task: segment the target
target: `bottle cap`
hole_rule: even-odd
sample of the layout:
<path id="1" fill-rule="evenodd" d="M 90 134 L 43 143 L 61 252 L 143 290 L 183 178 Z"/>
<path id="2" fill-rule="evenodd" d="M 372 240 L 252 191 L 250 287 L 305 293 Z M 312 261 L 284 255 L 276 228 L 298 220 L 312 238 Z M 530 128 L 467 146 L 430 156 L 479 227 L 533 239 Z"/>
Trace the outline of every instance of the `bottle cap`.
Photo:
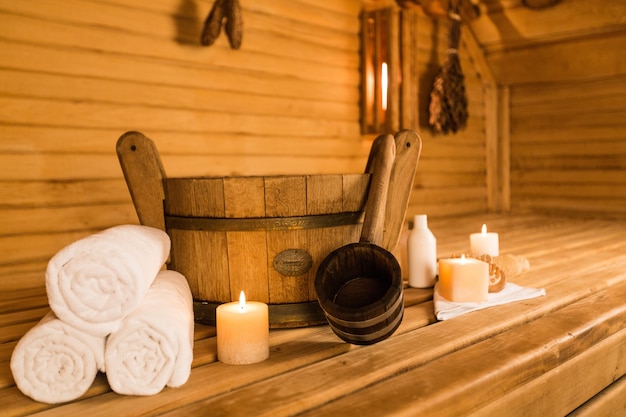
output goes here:
<path id="1" fill-rule="evenodd" d="M 423 228 L 427 227 L 427 215 L 425 214 L 414 215 L 414 228 Z"/>

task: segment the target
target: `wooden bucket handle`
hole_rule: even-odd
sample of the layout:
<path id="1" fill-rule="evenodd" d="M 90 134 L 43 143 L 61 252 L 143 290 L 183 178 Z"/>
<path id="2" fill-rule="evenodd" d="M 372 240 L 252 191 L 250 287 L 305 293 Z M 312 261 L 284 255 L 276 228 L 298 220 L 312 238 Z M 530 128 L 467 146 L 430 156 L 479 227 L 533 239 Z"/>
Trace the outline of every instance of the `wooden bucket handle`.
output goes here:
<path id="1" fill-rule="evenodd" d="M 407 210 L 410 196 L 412 190 L 422 146 L 422 142 L 420 136 L 413 130 L 406 129 L 396 133 L 394 137 L 396 148 L 396 156 L 393 167 L 389 184 L 388 198 L 386 203 L 384 227 L 382 247 L 389 251 L 393 251 L 397 247 L 405 220 Z"/>
<path id="2" fill-rule="evenodd" d="M 163 201 L 165 196 L 163 180 L 167 177 L 154 142 L 140 132 L 130 131 L 122 135 L 117 142 L 116 148 L 121 167 L 134 205 L 141 224 L 165 230 Z M 407 129 L 397 132 L 394 137 L 395 151 L 391 172 L 385 191 L 385 207 L 372 208 L 376 215 L 383 212 L 384 220 L 377 219 L 366 232 L 372 239 L 379 229 L 383 230 L 383 239 L 376 239 L 378 244 L 390 251 L 396 248 L 404 222 L 422 145 L 421 139 L 415 131 Z M 388 135 L 381 135 L 373 142 L 365 172 L 372 174 L 374 169 L 374 158 L 380 151 L 380 144 Z"/>
<path id="3" fill-rule="evenodd" d="M 163 208 L 165 194 L 163 181 L 166 175 L 154 142 L 139 132 L 130 131 L 123 134 L 118 140 L 116 147 L 118 158 L 140 222 L 142 225 L 154 227 L 165 231 L 164 206 Z"/>
<path id="4" fill-rule="evenodd" d="M 368 164 L 368 172 L 371 173 L 371 177 L 365 209 L 365 215 L 361 233 L 360 241 L 382 246 L 386 204 L 389 188 L 389 182 L 395 157 L 396 148 L 393 136 L 389 134 L 385 134 L 378 137 L 372 145 L 372 150 Z"/>
<path id="5" fill-rule="evenodd" d="M 394 136 L 396 151 L 390 178 L 386 202 L 383 236 L 381 246 L 389 251 L 393 251 L 398 245 L 405 219 L 409 200 L 417 168 L 419 158 L 421 153 L 422 143 L 420 136 L 414 130 L 407 129 L 397 132 Z M 380 135 L 372 143 L 365 170 L 366 173 L 372 174 L 374 158 L 378 154 L 381 142 L 387 135 Z"/>

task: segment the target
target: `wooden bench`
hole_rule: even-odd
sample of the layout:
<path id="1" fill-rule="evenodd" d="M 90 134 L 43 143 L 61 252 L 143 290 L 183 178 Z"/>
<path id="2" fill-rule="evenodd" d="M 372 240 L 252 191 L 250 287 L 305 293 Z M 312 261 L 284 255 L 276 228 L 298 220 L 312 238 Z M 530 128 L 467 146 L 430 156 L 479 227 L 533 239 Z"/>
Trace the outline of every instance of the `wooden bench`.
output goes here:
<path id="1" fill-rule="evenodd" d="M 160 394 L 148 397 L 119 396 L 110 390 L 102 374 L 83 397 L 73 402 L 55 406 L 33 402 L 15 387 L 9 366 L 10 355 L 18 339 L 44 315 L 48 308 L 44 290 L 25 290 L 3 295 L 0 305 L 0 401 L 3 415 L 98 416 L 176 415 L 193 416 L 337 416 L 354 415 L 381 416 L 396 415 L 461 416 L 623 416 L 626 412 L 626 221 L 522 215 L 491 215 L 429 220 L 429 225 L 437 237 L 440 257 L 469 250 L 469 235 L 485 223 L 500 234 L 500 252 L 526 256 L 532 268 L 513 281 L 523 286 L 545 288 L 547 296 L 482 310 L 437 323 L 433 313 L 432 290 L 405 289 L 405 316 L 399 330 L 387 340 L 370 346 L 354 346 L 344 343 L 326 326 L 270 331 L 271 358 L 255 365 L 229 366 L 216 361 L 215 328 L 197 324 L 195 354 L 190 380 L 181 388 L 163 390 Z"/>

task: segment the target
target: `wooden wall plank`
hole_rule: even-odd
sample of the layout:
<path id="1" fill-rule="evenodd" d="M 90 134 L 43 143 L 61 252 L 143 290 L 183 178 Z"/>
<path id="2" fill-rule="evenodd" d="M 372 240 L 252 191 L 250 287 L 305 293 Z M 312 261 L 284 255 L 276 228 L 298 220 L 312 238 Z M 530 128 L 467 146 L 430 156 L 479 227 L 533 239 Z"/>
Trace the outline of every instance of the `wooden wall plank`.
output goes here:
<path id="1" fill-rule="evenodd" d="M 10 209 L 41 207 L 87 206 L 103 202 L 116 203 L 127 203 L 130 197 L 128 189 L 123 179 L 118 178 L 114 179 L 78 180 L 56 181 L 0 181 L 0 193 L 3 197 L 0 207 Z"/>
<path id="2" fill-rule="evenodd" d="M 592 417 L 600 415 L 610 417 L 618 417 L 626 412 L 626 405 L 623 403 L 626 396 L 626 375 L 622 377 L 588 401 L 569 415 L 572 417 Z"/>

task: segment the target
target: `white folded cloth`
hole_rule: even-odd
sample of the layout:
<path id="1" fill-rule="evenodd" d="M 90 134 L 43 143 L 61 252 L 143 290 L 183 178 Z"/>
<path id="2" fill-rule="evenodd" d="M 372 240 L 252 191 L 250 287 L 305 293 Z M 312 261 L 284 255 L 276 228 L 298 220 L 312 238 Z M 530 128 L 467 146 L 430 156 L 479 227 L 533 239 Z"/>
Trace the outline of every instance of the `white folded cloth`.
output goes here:
<path id="1" fill-rule="evenodd" d="M 171 243 L 168 235 L 163 230 L 141 225 L 119 225 L 76 241 L 63 248 L 50 259 L 46 272 L 45 281 L 49 304 L 56 316 L 75 328 L 100 336 L 105 336 L 117 329 L 122 318 L 140 304 L 157 274 L 168 258 Z"/>
<path id="2" fill-rule="evenodd" d="M 13 377 L 18 388 L 26 395 L 37 401 L 48 403 L 59 403 L 73 400 L 81 396 L 87 391 L 94 381 L 98 371 L 104 371 L 104 361 L 105 337 L 98 337 L 75 329 L 58 319 L 53 313 L 49 312 L 44 318 L 26 333 L 19 341 L 13 351 L 10 364 Z"/>
<path id="3" fill-rule="evenodd" d="M 489 293 L 487 301 L 482 303 L 462 302 L 453 302 L 441 296 L 438 291 L 437 284 L 434 290 L 433 298 L 435 313 L 438 320 L 446 320 L 466 313 L 504 304 L 533 298 L 546 295 L 545 289 L 539 289 L 522 287 L 513 283 L 508 282 L 504 288 L 499 292 L 493 293 Z"/>
<path id="4" fill-rule="evenodd" d="M 108 337 L 105 352 L 105 362 L 109 384 L 115 393 L 129 395 L 152 395 L 161 391 L 165 386 L 176 387 L 183 385 L 189 378 L 193 356 L 194 328 L 194 316 L 191 291 L 185 277 L 176 271 L 167 270 L 159 273 L 142 303 L 124 319 L 119 329 Z"/>

